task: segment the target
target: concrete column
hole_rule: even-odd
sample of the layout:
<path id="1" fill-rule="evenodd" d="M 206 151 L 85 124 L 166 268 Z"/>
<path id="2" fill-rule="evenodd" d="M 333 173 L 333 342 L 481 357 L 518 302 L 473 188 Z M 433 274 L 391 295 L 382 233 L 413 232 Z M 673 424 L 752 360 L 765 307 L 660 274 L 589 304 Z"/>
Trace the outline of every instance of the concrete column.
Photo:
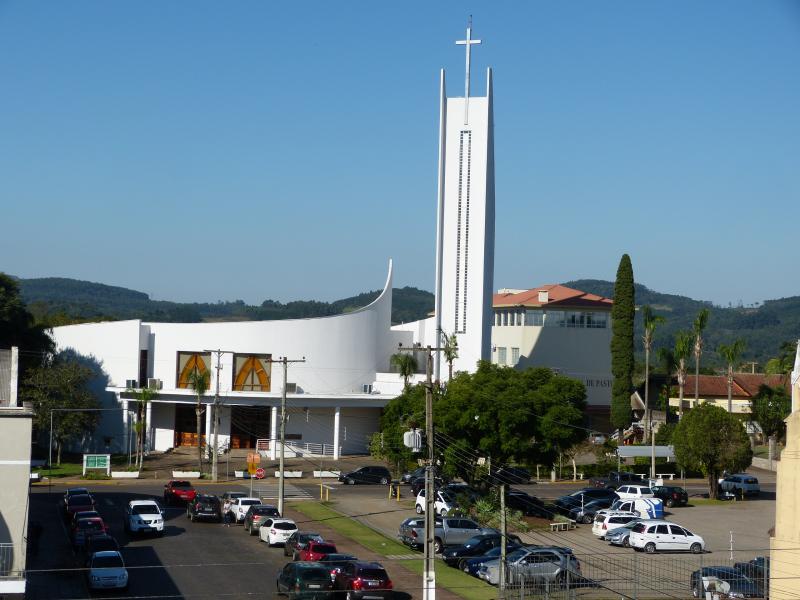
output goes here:
<path id="1" fill-rule="evenodd" d="M 120 445 L 124 454 L 129 454 L 129 447 L 131 450 L 134 444 L 131 440 L 129 443 L 130 437 L 129 421 L 130 417 L 128 410 L 129 405 L 128 400 L 121 400 L 121 405 L 122 411 L 121 415 L 123 436 L 120 441 Z"/>
<path id="2" fill-rule="evenodd" d="M 339 450 L 340 442 L 340 418 L 341 408 L 336 406 L 334 416 L 334 428 L 333 447 L 334 445 L 333 454 L 333 460 L 339 460 L 340 456 Z"/>
<path id="3" fill-rule="evenodd" d="M 209 447 L 213 444 L 212 435 L 213 421 L 212 423 L 213 405 L 208 403 L 205 407 L 205 436 L 206 446 Z"/>
<path id="4" fill-rule="evenodd" d="M 145 452 L 149 452 L 151 448 L 152 441 L 152 437 L 151 433 L 153 429 L 152 428 L 152 410 L 153 402 L 146 402 L 146 416 L 145 414 L 146 421 L 145 425 L 146 427 L 145 433 L 144 448 Z"/>
<path id="5" fill-rule="evenodd" d="M 774 536 L 770 538 L 770 574 L 769 597 L 776 600 L 788 600 L 794 598 L 797 593 L 795 582 L 800 578 L 800 561 L 796 561 L 796 550 L 800 544 L 800 507 L 796 491 L 800 485 L 800 412 L 795 411 L 786 419 L 787 427 L 786 436 L 787 444 L 778 462 L 777 475 L 776 506 Z"/>
<path id="6" fill-rule="evenodd" d="M 272 407 L 270 421 L 270 459 L 274 461 L 277 457 L 278 431 L 277 427 L 279 418 L 278 413 L 278 407 Z"/>

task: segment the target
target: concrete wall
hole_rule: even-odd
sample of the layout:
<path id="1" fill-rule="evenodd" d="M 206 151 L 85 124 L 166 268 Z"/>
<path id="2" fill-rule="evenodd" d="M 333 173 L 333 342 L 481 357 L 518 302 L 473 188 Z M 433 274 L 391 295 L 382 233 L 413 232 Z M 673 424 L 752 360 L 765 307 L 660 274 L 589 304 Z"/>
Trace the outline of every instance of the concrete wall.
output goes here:
<path id="1" fill-rule="evenodd" d="M 776 512 L 774 535 L 770 541 L 770 598 L 775 600 L 796 599 L 797 591 L 796 581 L 800 580 L 800 562 L 797 558 L 797 549 L 800 545 L 800 496 L 796 493 L 800 486 L 800 411 L 795 411 L 786 419 L 787 427 L 786 438 L 787 444 L 781 455 L 777 471 Z"/>
<path id="2" fill-rule="evenodd" d="M 10 566 L 13 572 L 17 574 L 16 580 L 0 580 L 0 595 L 7 593 L 23 593 L 25 586 L 23 575 L 26 564 L 25 558 L 28 515 L 28 499 L 30 476 L 32 413 L 25 409 L 6 408 L 0 410 L 0 489 L 0 544 L 14 544 L 11 549 L 1 551 L 7 553 L 3 564 Z"/>

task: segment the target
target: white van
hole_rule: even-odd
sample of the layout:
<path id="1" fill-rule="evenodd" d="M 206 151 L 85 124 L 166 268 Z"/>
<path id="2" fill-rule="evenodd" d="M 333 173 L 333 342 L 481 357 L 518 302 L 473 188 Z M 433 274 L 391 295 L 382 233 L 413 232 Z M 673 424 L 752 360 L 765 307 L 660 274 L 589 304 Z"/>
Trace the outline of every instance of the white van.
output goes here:
<path id="1" fill-rule="evenodd" d="M 607 532 L 620 527 L 634 520 L 639 520 L 639 516 L 632 512 L 607 512 L 604 514 L 596 514 L 592 528 L 592 533 L 601 539 L 603 539 Z"/>
<path id="2" fill-rule="evenodd" d="M 661 519 L 664 515 L 663 503 L 661 499 L 657 498 L 642 498 L 638 499 L 617 499 L 608 509 L 600 510 L 597 514 L 616 512 L 630 512 L 642 518 L 655 519 Z"/>
<path id="3" fill-rule="evenodd" d="M 643 485 L 624 485 L 615 490 L 620 499 L 652 498 L 655 495 L 650 487 Z"/>

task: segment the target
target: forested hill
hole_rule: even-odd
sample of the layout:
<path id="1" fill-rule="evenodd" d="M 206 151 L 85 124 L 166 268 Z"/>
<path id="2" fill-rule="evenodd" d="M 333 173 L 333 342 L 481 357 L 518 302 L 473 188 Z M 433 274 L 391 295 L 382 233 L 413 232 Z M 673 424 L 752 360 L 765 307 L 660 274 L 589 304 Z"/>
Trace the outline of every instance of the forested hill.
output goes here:
<path id="1" fill-rule="evenodd" d="M 19 279 L 22 295 L 29 309 L 39 321 L 54 325 L 88 321 L 136 319 L 167 322 L 231 321 L 244 320 L 268 320 L 327 316 L 349 312 L 367 305 L 379 295 L 380 289 L 332 302 L 305 300 L 283 303 L 268 299 L 260 305 L 247 305 L 242 300 L 211 303 L 183 303 L 151 300 L 147 294 L 125 288 L 65 278 L 38 278 L 34 279 Z M 434 299 L 431 293 L 411 287 L 393 289 L 393 323 L 406 322 L 424 318 L 433 310 Z"/>
<path id="2" fill-rule="evenodd" d="M 683 296 L 659 293 L 639 284 L 635 284 L 635 298 L 637 306 L 650 305 L 656 314 L 664 316 L 665 322 L 657 328 L 653 347 L 673 347 L 675 332 L 684 329 L 689 330 L 698 311 L 705 307 L 709 309 L 710 315 L 707 328 L 704 334 L 704 357 L 708 357 L 710 363 L 720 365 L 723 363 L 716 354 L 716 349 L 720 343 L 729 343 L 738 338 L 743 338 L 747 344 L 742 361 L 756 361 L 762 370 L 768 359 L 778 355 L 780 346 L 783 342 L 800 339 L 800 296 L 766 301 L 758 306 L 721 307 L 705 301 L 699 301 Z M 566 286 L 608 297 L 613 297 L 614 282 L 600 280 L 585 279 L 565 282 Z M 641 350 L 642 323 L 638 313 L 635 325 L 637 350 Z"/>

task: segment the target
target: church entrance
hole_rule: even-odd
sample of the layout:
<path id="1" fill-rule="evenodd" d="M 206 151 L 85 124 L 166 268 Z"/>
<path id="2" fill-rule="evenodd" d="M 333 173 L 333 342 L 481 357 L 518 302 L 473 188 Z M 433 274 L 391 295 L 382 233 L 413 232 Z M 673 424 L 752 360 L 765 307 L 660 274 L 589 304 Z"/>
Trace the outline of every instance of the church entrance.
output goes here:
<path id="1" fill-rule="evenodd" d="M 189 446 L 198 447 L 196 415 L 196 406 L 188 404 L 176 404 L 175 409 L 174 446 Z M 205 444 L 205 432 L 206 421 L 204 412 L 201 416 L 201 442 Z"/>
<path id="2" fill-rule="evenodd" d="M 267 407 L 239 406 L 232 406 L 231 411 L 231 448 L 255 448 L 257 439 L 270 439 L 270 424 L 271 408 Z"/>

